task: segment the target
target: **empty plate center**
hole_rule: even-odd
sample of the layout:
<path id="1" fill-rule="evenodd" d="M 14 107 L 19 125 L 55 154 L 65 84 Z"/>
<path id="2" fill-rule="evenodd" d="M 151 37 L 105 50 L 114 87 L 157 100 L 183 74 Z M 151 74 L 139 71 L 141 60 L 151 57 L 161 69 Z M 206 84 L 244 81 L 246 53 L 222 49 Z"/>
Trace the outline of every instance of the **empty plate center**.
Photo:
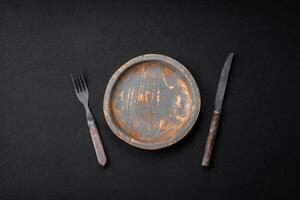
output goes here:
<path id="1" fill-rule="evenodd" d="M 191 110 L 191 89 L 189 83 L 185 77 L 181 74 L 179 70 L 161 61 L 147 61 L 135 64 L 126 70 L 115 84 L 111 96 L 111 109 L 113 119 L 116 123 L 129 137 L 144 143 L 161 141 L 173 138 L 176 134 L 186 123 L 189 118 Z"/>

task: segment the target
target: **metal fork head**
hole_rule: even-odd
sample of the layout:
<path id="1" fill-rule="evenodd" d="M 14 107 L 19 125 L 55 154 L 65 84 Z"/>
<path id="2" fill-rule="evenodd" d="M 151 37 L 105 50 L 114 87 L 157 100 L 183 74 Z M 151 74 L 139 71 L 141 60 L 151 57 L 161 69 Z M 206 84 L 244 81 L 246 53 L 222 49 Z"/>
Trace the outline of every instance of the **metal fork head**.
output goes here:
<path id="1" fill-rule="evenodd" d="M 80 73 L 77 73 L 71 74 L 71 77 L 73 84 L 76 95 L 78 97 L 79 101 L 83 103 L 83 104 L 87 104 L 88 103 L 89 95 L 88 89 L 83 75 L 81 71 Z"/>

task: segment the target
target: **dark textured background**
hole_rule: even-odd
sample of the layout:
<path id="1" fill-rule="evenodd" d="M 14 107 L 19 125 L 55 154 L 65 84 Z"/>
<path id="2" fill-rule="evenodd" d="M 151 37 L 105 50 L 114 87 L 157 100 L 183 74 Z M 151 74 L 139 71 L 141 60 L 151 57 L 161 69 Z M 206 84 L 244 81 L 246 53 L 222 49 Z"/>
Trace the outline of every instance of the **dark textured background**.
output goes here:
<path id="1" fill-rule="evenodd" d="M 269 199 L 299 195 L 299 183 L 294 183 L 299 177 L 299 73 L 299 4 L 245 3 L 176 2 L 172 1 L 160 2 L 93 2 L 79 1 L 39 3 L 21 1 L 17 3 L 0 1 L 0 173 L 0 199 L 188 199 Z M 103 95 L 110 76 L 127 60 L 144 53 L 161 53 L 174 58 L 182 63 L 190 70 L 198 84 L 202 98 L 202 106 L 199 118 L 194 128 L 186 138 L 172 147 L 157 151 L 145 151 L 130 146 L 115 137 L 106 124 L 102 111 Z M 200 167 L 219 76 L 225 58 L 231 50 L 237 53 L 231 73 L 212 167 L 208 171 Z M 83 108 L 75 97 L 69 74 L 82 69 L 87 76 L 90 89 L 90 105 L 100 129 L 110 162 L 105 170 L 98 165 L 87 127 Z"/>

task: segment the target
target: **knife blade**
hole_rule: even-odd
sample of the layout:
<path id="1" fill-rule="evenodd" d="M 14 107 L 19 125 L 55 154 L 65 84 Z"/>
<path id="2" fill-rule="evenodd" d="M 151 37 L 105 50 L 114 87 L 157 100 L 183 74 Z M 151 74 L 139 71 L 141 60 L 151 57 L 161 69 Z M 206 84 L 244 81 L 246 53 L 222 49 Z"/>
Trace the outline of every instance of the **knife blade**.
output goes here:
<path id="1" fill-rule="evenodd" d="M 228 79 L 231 66 L 234 55 L 234 53 L 230 53 L 227 57 L 227 58 L 224 64 L 220 77 L 216 94 L 215 101 L 215 106 L 214 111 L 212 117 L 206 144 L 205 149 L 204 156 L 202 162 L 202 166 L 207 167 L 209 167 L 215 141 L 220 117 L 224 98 Z"/>

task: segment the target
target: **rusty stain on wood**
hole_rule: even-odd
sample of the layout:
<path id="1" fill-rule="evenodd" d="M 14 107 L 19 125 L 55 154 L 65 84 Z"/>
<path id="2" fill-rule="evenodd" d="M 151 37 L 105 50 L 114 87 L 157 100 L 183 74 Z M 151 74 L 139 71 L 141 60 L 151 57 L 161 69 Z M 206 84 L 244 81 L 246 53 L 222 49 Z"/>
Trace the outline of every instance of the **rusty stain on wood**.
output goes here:
<path id="1" fill-rule="evenodd" d="M 149 54 L 137 57 L 129 61 L 118 69 L 110 80 L 106 89 L 103 106 L 105 119 L 112 130 L 118 137 L 134 146 L 145 149 L 157 149 L 169 146 L 175 143 L 184 137 L 190 130 L 194 124 L 199 114 L 201 103 L 199 90 L 195 81 L 189 71 L 181 64 L 175 60 L 169 57 L 157 54 Z"/>

